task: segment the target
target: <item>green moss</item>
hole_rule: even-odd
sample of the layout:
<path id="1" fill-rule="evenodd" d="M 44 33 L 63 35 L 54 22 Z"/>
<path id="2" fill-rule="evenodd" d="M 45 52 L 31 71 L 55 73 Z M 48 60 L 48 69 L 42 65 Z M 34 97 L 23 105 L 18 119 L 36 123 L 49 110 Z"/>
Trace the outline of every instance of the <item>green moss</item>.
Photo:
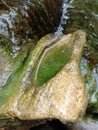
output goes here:
<path id="1" fill-rule="evenodd" d="M 16 58 L 12 58 L 13 56 L 8 53 L 10 51 L 5 51 L 5 48 L 2 50 L 4 54 L 4 57 L 1 58 L 1 61 L 4 62 L 3 64 L 2 65 L 5 67 L 4 68 L 10 65 L 11 66 L 8 71 L 10 72 L 11 70 L 11 73 L 10 78 L 9 76 L 6 82 L 5 86 L 0 86 L 0 106 L 4 104 L 9 98 L 12 94 L 14 94 L 15 91 L 16 93 L 15 89 L 17 89 L 17 85 L 21 86 L 17 83 L 19 83 L 19 79 L 21 79 L 21 75 L 22 75 L 25 62 L 26 59 L 28 55 L 27 56 L 28 50 L 29 49 L 27 49 L 22 52 L 20 52 L 20 53 Z M 6 71 L 4 70 L 5 72 L 3 73 L 6 73 Z M 6 61 L 6 63 L 5 65 L 4 63 L 5 63 L 5 62 Z"/>
<path id="2" fill-rule="evenodd" d="M 4 104 L 13 93 L 14 92 L 15 92 L 17 82 L 18 83 L 21 72 L 22 71 L 18 72 L 17 74 L 13 74 L 10 78 L 8 82 L 4 88 L 0 88 L 0 106 Z"/>
<path id="3" fill-rule="evenodd" d="M 39 69 L 37 65 L 37 67 L 36 69 L 38 69 L 36 72 L 35 77 L 36 79 L 37 77 L 37 82 L 41 85 L 46 82 L 54 76 L 55 76 L 55 75 L 68 61 L 70 57 L 71 53 L 69 48 L 68 48 L 64 45 L 60 47 L 57 46 L 53 48 L 46 52 L 48 53 L 44 54 L 45 52 L 43 54 L 44 58 L 43 56 L 42 62 L 40 58 L 40 60 L 39 62 L 41 62 L 41 63 L 38 63 L 38 65 L 40 64 Z"/>

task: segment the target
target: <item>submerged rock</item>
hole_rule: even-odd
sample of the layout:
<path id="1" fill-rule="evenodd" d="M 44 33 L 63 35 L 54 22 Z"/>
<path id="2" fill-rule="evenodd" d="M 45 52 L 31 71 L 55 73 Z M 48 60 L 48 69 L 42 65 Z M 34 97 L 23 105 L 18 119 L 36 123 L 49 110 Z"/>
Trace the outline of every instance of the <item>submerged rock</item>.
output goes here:
<path id="1" fill-rule="evenodd" d="M 38 123 L 44 120 L 57 119 L 59 119 L 62 123 L 66 124 L 68 122 L 76 123 L 82 120 L 82 118 L 87 106 L 87 92 L 85 87 L 85 83 L 81 73 L 80 66 L 80 61 L 82 54 L 83 47 L 86 41 L 86 33 L 80 30 L 76 32 L 75 33 L 61 36 L 58 36 L 54 34 L 49 34 L 44 37 L 38 42 L 33 51 L 30 52 L 24 63 L 23 65 L 22 63 L 22 68 L 18 69 L 15 72 L 8 81 L 6 86 L 4 87 L 6 88 L 1 88 L 1 92 L 2 92 L 1 96 L 3 101 L 0 105 L 0 120 L 1 124 L 6 126 L 12 124 L 10 125 L 18 126 L 24 121 L 31 121 L 34 126 L 38 120 Z M 43 74 L 45 78 L 47 79 L 43 80 Z M 62 59 L 63 57 L 63 61 L 59 61 Z M 51 69 L 51 73 L 49 73 L 50 71 Z M 53 69 L 56 68 L 58 69 Z"/>

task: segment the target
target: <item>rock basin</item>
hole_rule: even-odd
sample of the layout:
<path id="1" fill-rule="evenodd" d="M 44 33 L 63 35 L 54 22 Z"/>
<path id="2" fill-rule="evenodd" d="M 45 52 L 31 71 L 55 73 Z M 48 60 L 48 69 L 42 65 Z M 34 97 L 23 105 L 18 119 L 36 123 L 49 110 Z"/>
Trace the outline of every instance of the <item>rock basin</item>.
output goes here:
<path id="1" fill-rule="evenodd" d="M 13 124 L 16 119 L 16 125 L 22 124 L 21 123 L 21 121 L 32 121 L 32 124 L 35 125 L 34 121 L 38 121 L 38 123 L 41 123 L 42 121 L 56 119 L 60 120 L 61 122 L 65 124 L 69 122 L 76 123 L 81 121 L 86 109 L 88 100 L 87 95 L 87 91 L 85 85 L 85 83 L 80 70 L 80 60 L 82 55 L 83 47 L 86 41 L 86 34 L 84 31 L 80 30 L 78 31 L 67 35 L 59 36 L 52 34 L 47 35 L 38 42 L 35 48 L 29 55 L 27 60 L 24 65 L 24 66 L 21 71 L 22 72 L 17 73 L 11 77 L 10 82 L 6 88 L 10 89 L 14 87 L 14 89 L 13 93 L 9 96 L 7 100 L 5 100 L 1 106 L 0 111 L 0 118 L 3 125 L 9 125 L 5 123 L 7 122 L 11 122 L 12 126 Z M 59 55 L 62 54 L 61 57 L 65 57 L 65 62 L 62 67 L 62 62 L 61 64 L 61 68 L 60 68 L 52 75 L 51 76 L 48 81 L 44 81 L 44 82 L 40 84 L 40 82 L 41 76 L 38 80 L 38 72 L 40 68 L 44 65 L 46 58 L 50 59 L 51 57 L 50 52 L 52 52 L 54 57 L 56 53 L 56 49 L 57 49 L 60 48 L 60 52 Z M 37 71 L 36 66 L 40 67 Z M 67 54 L 65 53 L 66 49 L 68 50 Z M 16 76 L 18 76 L 16 80 L 15 79 Z M 55 65 L 57 61 L 56 60 L 54 65 Z M 48 55 L 43 55 L 45 53 Z M 37 73 L 37 79 L 36 77 L 35 79 L 36 75 Z M 4 91 L 2 87 L 2 92 Z M 56 66 L 51 66 L 54 67 Z"/>

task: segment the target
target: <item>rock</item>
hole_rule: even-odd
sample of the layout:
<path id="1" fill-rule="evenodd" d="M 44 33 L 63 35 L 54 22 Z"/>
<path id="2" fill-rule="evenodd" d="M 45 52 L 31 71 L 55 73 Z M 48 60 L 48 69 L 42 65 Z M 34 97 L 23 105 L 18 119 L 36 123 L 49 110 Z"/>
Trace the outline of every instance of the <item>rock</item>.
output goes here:
<path id="1" fill-rule="evenodd" d="M 34 121 L 43 121 L 53 119 L 57 119 L 61 121 L 61 122 L 65 124 L 69 122 L 76 123 L 82 120 L 83 115 L 85 112 L 87 105 L 87 91 L 86 89 L 84 80 L 81 74 L 80 65 L 80 61 L 82 54 L 83 47 L 86 41 L 86 35 L 84 31 L 80 30 L 71 34 L 60 36 L 58 36 L 54 34 L 49 34 L 42 38 L 38 43 L 33 51 L 32 50 L 24 63 L 22 68 L 18 70 L 14 74 L 10 79 L 6 87 L 5 88 L 8 95 L 5 101 L 1 104 L 0 113 L 0 118 L 1 124 L 7 126 L 10 122 L 12 127 L 13 123 L 15 127 L 22 123 L 20 122 L 27 121 L 31 121 L 34 126 Z M 42 75 L 45 73 L 47 78 L 47 73 L 46 73 L 48 70 L 43 68 L 48 61 L 48 64 L 50 68 L 52 62 L 53 64 L 53 65 L 51 69 L 55 68 L 55 66 L 58 62 L 59 67 L 57 66 L 59 69 L 56 70 L 55 73 L 49 75 L 48 80 L 43 81 L 45 82 L 40 82 L 41 77 L 38 78 L 38 74 L 42 68 L 43 71 Z M 63 58 L 62 57 L 66 60 L 63 64 L 59 65 L 60 64 L 56 58 L 57 56 L 59 57 L 60 56 L 59 60 Z M 1 91 L 3 95 L 5 90 L 2 87 Z M 1 97 L 5 99 L 5 94 Z M 53 56 L 55 58 L 51 60 L 50 60 Z M 9 91 L 9 90 L 13 90 L 13 93 Z M 58 51 L 60 55 L 56 55 L 57 54 Z M 54 64 L 53 61 L 55 62 Z"/>
<path id="2" fill-rule="evenodd" d="M 97 106 L 98 102 L 98 95 L 97 97 L 98 93 L 98 89 L 97 91 L 98 83 L 97 85 L 98 80 L 97 67 L 96 65 L 93 69 L 92 69 L 89 64 L 88 60 L 84 58 L 83 57 L 80 64 L 81 68 L 81 71 L 83 76 L 85 80 L 86 87 L 88 90 L 88 98 L 89 96 L 88 100 L 89 98 L 88 106 L 86 111 L 86 113 L 87 111 L 86 116 L 89 116 L 88 114 L 90 114 L 90 117 L 92 115 L 95 113 L 98 113 L 98 104 Z"/>
<path id="3" fill-rule="evenodd" d="M 8 55 L 4 49 L 4 48 L 1 47 L 0 50 L 0 87 L 2 87 L 6 84 L 7 80 L 10 76 L 12 73 L 12 63 L 13 65 L 11 57 Z M 7 65 L 6 66 L 6 64 L 7 64 Z"/>
<path id="4" fill-rule="evenodd" d="M 67 130 L 97 130 L 98 128 L 98 121 L 93 120 L 91 119 L 87 119 L 89 120 L 85 120 L 78 124 L 71 124 L 67 125 Z"/>
<path id="5" fill-rule="evenodd" d="M 38 38 L 43 36 L 48 33 L 53 32 L 58 24 L 59 24 L 60 18 L 62 12 L 61 11 L 62 0 L 54 0 L 56 1 L 50 0 L 37 0 L 39 1 L 33 0 L 22 0 L 20 1 L 14 0 L 14 3 L 13 0 L 5 0 L 7 1 L 1 0 L 0 3 L 0 40 L 3 36 L 3 40 L 5 38 L 11 43 L 9 46 L 10 49 L 12 49 L 12 46 L 16 45 L 25 44 L 23 43 L 27 44 L 30 40 L 34 39 L 38 40 Z"/>

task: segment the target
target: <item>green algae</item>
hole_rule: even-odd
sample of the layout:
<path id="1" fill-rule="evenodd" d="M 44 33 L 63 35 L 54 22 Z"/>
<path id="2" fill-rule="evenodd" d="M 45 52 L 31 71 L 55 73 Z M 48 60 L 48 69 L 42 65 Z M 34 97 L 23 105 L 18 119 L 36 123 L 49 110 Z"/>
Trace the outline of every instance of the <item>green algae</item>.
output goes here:
<path id="1" fill-rule="evenodd" d="M 18 59 L 13 59 L 12 56 L 9 56 L 8 62 L 11 67 L 9 71 L 10 73 L 11 71 L 11 73 L 7 80 L 6 79 L 6 84 L 3 85 L 5 86 L 0 86 L 0 97 L 1 101 L 0 102 L 0 106 L 6 102 L 11 95 L 12 95 L 16 88 L 15 87 L 15 86 L 17 83 L 21 74 L 21 69 L 23 66 L 23 62 L 25 58 L 27 53 L 26 54 L 26 50 L 25 52 L 21 54 L 22 55 L 16 58 Z M 2 65 L 5 67 L 8 66 L 6 58 L 2 57 L 5 58 L 3 60 L 5 61 L 6 59 L 6 63 Z M 8 57 L 8 56 L 7 52 L 5 56 Z"/>
<path id="2" fill-rule="evenodd" d="M 0 45 L 0 63 L 1 61 L 0 66 L 0 79 L 1 77 L 0 82 L 0 106 L 1 106 L 6 102 L 16 89 L 16 87 L 15 87 L 18 82 L 20 76 L 22 71 L 22 69 L 26 60 L 28 56 L 30 45 L 21 49 L 21 52 L 20 50 L 16 52 L 15 53 L 11 51 L 8 45 L 12 44 L 7 40 L 9 39 L 1 38 Z M 33 51 L 33 46 L 31 47 L 32 49 Z M 1 81 L 2 79 L 2 83 Z"/>
<path id="3" fill-rule="evenodd" d="M 66 42 L 64 41 L 60 41 L 60 39 L 58 36 L 58 41 L 55 42 L 58 42 L 54 44 L 45 49 L 45 50 L 41 56 L 34 70 L 34 80 L 35 80 L 34 82 L 40 85 L 44 84 L 45 83 L 54 76 L 55 76 L 60 69 L 67 63 L 70 58 L 71 54 L 72 46 L 71 46 L 73 43 L 70 39 L 69 44 L 72 44 L 70 45 L 66 45 Z"/>
<path id="4" fill-rule="evenodd" d="M 68 61 L 70 57 L 71 53 L 69 48 L 62 46 L 61 48 L 54 48 L 48 53 L 47 53 L 43 59 L 43 60 L 39 68 L 38 73 L 35 78 L 37 78 L 37 79 L 40 84 L 41 85 L 46 82 L 52 77 L 55 76 L 55 75 Z"/>

